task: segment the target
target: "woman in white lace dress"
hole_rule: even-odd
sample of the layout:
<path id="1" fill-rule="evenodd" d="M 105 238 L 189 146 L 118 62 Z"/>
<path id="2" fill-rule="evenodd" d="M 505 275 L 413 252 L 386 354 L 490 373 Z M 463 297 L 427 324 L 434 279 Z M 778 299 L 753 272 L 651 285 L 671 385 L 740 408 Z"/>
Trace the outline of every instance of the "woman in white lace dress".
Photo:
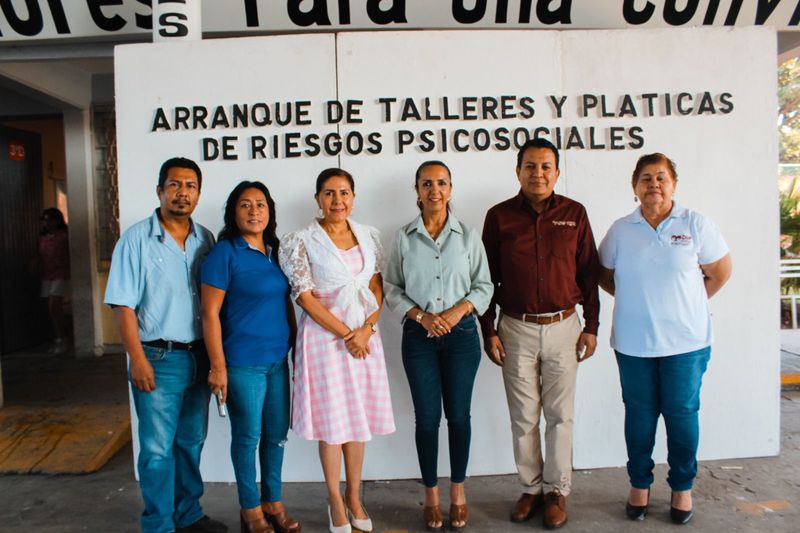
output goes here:
<path id="1" fill-rule="evenodd" d="M 376 325 L 383 298 L 380 270 L 382 251 L 377 230 L 348 219 L 355 195 L 353 177 L 346 171 L 334 168 L 323 171 L 317 179 L 315 197 L 323 215 L 306 228 L 283 236 L 279 254 L 280 264 L 290 281 L 293 297 L 304 311 L 299 321 L 295 357 L 292 428 L 297 435 L 308 440 L 318 440 L 320 456 L 329 494 L 329 528 L 334 533 L 348 533 L 352 526 L 362 531 L 372 531 L 372 524 L 360 500 L 360 486 L 365 444 L 372 436 L 391 433 L 395 430 L 382 344 Z M 345 498 L 339 491 L 341 455 L 345 461 L 346 487 Z"/>

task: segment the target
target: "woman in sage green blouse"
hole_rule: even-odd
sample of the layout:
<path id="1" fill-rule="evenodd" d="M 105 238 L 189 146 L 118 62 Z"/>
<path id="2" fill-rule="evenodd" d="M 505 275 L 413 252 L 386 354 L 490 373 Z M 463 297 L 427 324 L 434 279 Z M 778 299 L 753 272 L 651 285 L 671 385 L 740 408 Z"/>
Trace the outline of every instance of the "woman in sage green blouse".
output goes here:
<path id="1" fill-rule="evenodd" d="M 468 512 L 464 487 L 471 435 L 470 412 L 472 391 L 481 356 L 476 315 L 486 311 L 493 292 L 485 251 L 478 233 L 458 220 L 449 210 L 452 189 L 450 169 L 441 161 L 427 161 L 416 171 L 415 186 L 420 216 L 397 231 L 388 265 L 384 272 L 385 298 L 390 308 L 403 315 L 402 357 L 412 396 L 416 419 L 415 440 L 425 491 L 424 521 L 429 530 L 439 530 L 444 526 L 437 483 L 438 432 L 443 403 L 447 420 L 451 463 L 450 526 L 457 530 L 466 527 Z"/>

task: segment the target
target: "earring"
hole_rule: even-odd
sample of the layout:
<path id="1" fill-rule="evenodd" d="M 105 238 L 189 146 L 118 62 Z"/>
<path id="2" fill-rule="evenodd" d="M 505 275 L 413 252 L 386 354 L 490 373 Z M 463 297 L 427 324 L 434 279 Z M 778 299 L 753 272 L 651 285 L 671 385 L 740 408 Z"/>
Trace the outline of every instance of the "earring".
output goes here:
<path id="1" fill-rule="evenodd" d="M 419 209 L 421 210 L 423 207 L 422 201 L 418 198 L 417 199 L 416 204 Z"/>
<path id="2" fill-rule="evenodd" d="M 634 202 L 636 203 L 640 202 L 639 201 L 637 196 L 634 196 Z"/>
<path id="3" fill-rule="evenodd" d="M 318 209 L 318 218 L 323 218 L 323 211 L 321 207 L 319 208 Z"/>

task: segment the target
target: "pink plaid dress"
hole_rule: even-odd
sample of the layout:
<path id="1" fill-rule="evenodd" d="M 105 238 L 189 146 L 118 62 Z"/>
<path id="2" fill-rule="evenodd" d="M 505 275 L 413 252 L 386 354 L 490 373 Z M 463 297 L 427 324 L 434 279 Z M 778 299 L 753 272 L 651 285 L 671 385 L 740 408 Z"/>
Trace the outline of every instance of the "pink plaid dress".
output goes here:
<path id="1" fill-rule="evenodd" d="M 304 312 L 300 318 L 296 346 L 292 416 L 292 428 L 297 435 L 308 440 L 321 440 L 331 444 L 371 440 L 372 436 L 392 433 L 395 429 L 387 374 L 380 334 L 373 335 L 369 342 L 370 354 L 364 359 L 356 359 L 348 351 L 343 340 L 320 326 Z M 355 274 L 365 267 L 360 245 L 345 251 L 339 251 L 348 269 Z M 342 310 L 333 305 L 338 291 L 321 291 L 314 289 L 313 295 L 336 316 L 342 318 Z"/>

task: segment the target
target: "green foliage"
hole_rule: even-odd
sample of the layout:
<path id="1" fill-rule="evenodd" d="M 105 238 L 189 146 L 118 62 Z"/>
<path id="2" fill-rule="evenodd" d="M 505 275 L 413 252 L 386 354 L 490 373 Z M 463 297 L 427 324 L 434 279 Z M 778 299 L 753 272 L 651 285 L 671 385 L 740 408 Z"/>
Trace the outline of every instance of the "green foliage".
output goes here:
<path id="1" fill-rule="evenodd" d="M 800 58 L 795 57 L 785 62 L 779 67 L 778 74 L 779 124 L 780 150 L 780 161 L 786 163 L 800 163 Z"/>

